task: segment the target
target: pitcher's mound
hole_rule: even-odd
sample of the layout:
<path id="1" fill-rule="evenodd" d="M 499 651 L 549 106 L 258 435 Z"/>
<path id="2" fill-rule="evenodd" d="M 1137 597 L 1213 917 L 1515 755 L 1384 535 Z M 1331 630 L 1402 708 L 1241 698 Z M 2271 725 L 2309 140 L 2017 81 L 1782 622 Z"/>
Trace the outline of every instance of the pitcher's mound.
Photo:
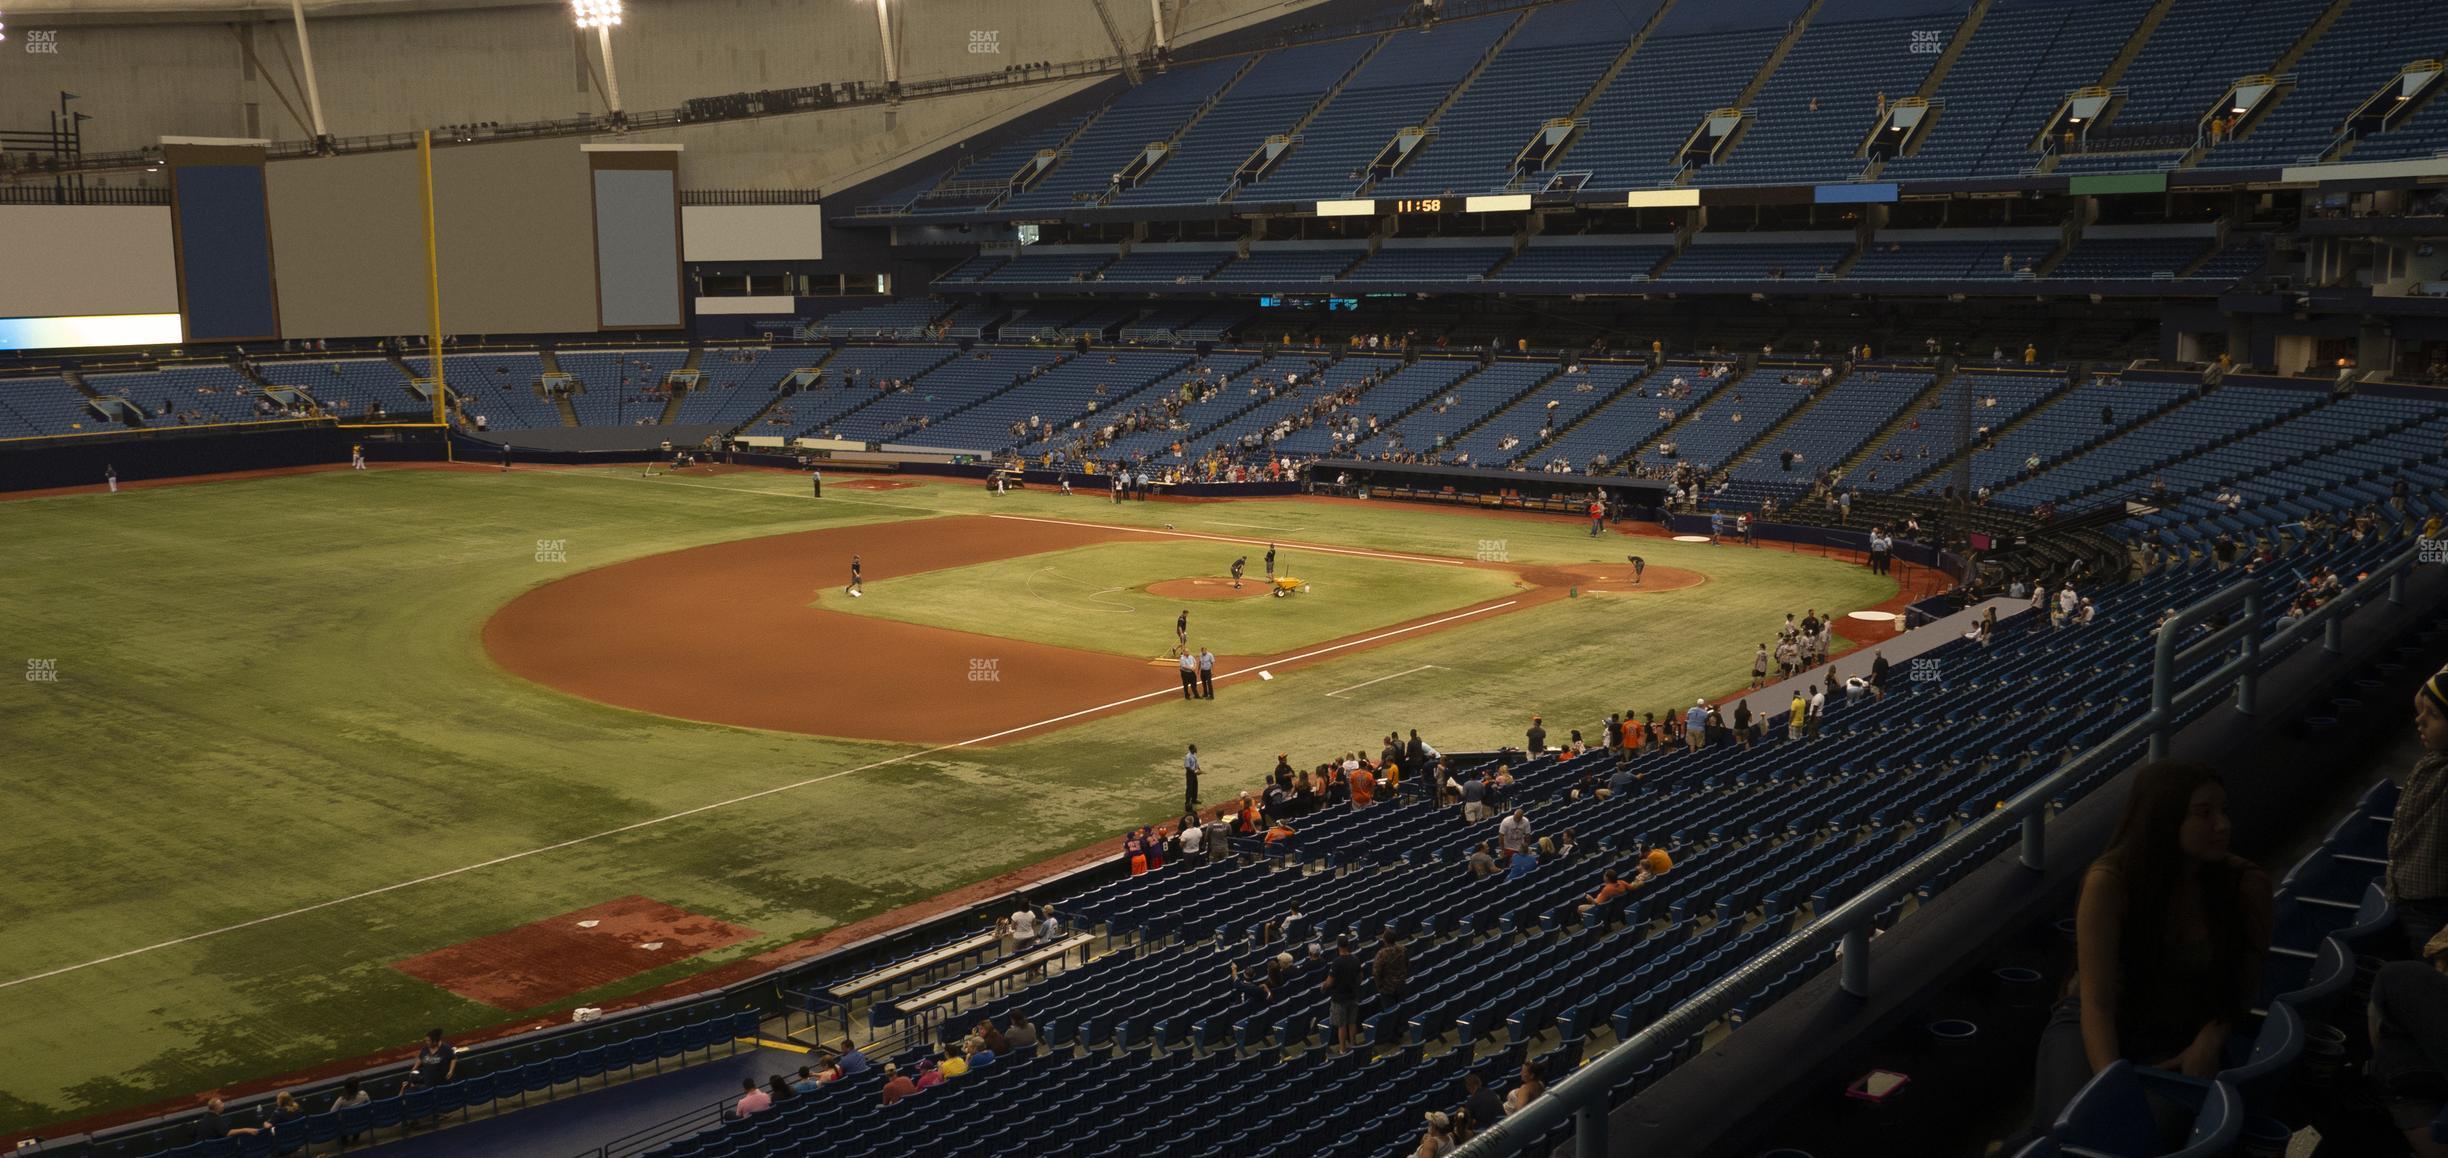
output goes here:
<path id="1" fill-rule="evenodd" d="M 1229 577 L 1194 577 L 1165 580 L 1148 585 L 1145 589 L 1149 594 L 1163 598 L 1187 600 L 1226 600 L 1265 595 L 1269 589 L 1265 579 L 1243 578 L 1241 588 L 1235 590 Z"/>
<path id="2" fill-rule="evenodd" d="M 884 491 L 913 488 L 920 484 L 908 480 L 863 478 L 849 480 L 835 484 L 841 489 L 860 491 Z"/>

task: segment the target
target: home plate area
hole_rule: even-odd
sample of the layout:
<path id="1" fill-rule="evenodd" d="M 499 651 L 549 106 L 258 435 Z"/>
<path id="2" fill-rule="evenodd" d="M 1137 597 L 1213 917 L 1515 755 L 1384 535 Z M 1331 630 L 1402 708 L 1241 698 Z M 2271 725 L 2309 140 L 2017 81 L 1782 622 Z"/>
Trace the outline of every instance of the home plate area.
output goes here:
<path id="1" fill-rule="evenodd" d="M 472 1000 L 509 1011 L 539 1007 L 677 961 L 758 936 L 758 932 L 632 895 L 394 962 L 392 968 Z"/>

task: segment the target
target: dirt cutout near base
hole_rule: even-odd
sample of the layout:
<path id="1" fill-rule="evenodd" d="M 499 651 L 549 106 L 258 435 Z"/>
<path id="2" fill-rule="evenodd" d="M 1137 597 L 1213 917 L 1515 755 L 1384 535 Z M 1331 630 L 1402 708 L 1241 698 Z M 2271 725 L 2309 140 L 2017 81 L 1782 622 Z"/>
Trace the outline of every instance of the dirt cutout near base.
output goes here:
<path id="1" fill-rule="evenodd" d="M 395 969 L 473 1001 L 509 1011 L 539 1007 L 677 961 L 755 937 L 758 932 L 633 895 L 450 946 L 392 964 Z"/>
<path id="2" fill-rule="evenodd" d="M 1188 600 L 1228 600 L 1267 595 L 1271 585 L 1263 579 L 1244 579 L 1240 588 L 1236 590 L 1230 577 L 1191 577 L 1158 581 L 1143 588 L 1147 593 L 1160 598 Z"/>

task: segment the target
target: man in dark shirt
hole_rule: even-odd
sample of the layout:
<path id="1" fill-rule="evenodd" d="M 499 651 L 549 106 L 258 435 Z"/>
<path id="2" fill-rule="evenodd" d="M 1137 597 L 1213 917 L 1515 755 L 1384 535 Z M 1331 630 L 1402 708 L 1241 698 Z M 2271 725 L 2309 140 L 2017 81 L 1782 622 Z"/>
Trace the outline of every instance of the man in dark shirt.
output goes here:
<path id="1" fill-rule="evenodd" d="M 1322 984 L 1330 999 L 1330 1023 L 1335 1030 L 1337 1051 L 1348 1052 L 1357 1038 L 1361 979 L 1363 974 L 1362 963 L 1355 954 L 1352 937 L 1347 934 L 1338 941 L 1336 955 Z"/>
<path id="2" fill-rule="evenodd" d="M 1492 1088 L 1485 1085 L 1477 1073 L 1470 1073 L 1465 1075 L 1464 1086 L 1466 1097 L 1464 1109 L 1474 1130 L 1481 1130 L 1492 1124 L 1502 1116 L 1502 1100 Z"/>
<path id="3" fill-rule="evenodd" d="M 1528 753 L 1534 757 L 1546 751 L 1546 734 L 1541 716 L 1534 716 L 1526 735 Z"/>

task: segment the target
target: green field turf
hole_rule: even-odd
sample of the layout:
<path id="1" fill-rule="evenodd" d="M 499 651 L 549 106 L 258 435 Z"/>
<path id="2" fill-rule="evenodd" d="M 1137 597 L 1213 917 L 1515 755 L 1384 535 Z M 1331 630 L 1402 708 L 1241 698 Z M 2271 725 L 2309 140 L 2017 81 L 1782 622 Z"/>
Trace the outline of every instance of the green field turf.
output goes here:
<path id="1" fill-rule="evenodd" d="M 1615 561 L 1627 540 L 1589 540 L 1577 525 L 1405 506 L 1274 501 L 1130 505 L 947 485 L 810 500 L 791 474 L 649 479 L 612 472 L 340 473 L 0 503 L 0 634 L 20 662 L 56 660 L 57 682 L 0 682 L 0 793 L 6 793 L 8 886 L 0 889 L 0 1140 L 61 1119 L 149 1102 L 404 1043 L 434 1024 L 467 1029 L 513 1019 L 396 973 L 388 962 L 633 892 L 759 930 L 758 938 L 524 1015 L 609 999 L 1106 838 L 1178 805 L 1180 745 L 1200 743 L 1213 797 L 1254 782 L 1282 751 L 1305 763 L 1411 727 L 1448 751 L 1515 743 L 1529 713 L 1544 712 L 1556 736 L 1623 707 L 1656 711 L 1742 686 L 1752 645 L 1788 610 L 1866 607 L 1895 590 L 1863 569 L 1801 554 L 1641 540 L 1651 562 L 1703 571 L 1711 581 L 1685 592 L 1562 600 L 1278 674 L 1227 680 L 1214 703 L 1167 701 L 1002 747 L 939 752 L 686 723 L 595 705 L 506 676 L 482 652 L 481 624 L 507 598 L 571 571 L 712 541 L 943 513 L 1017 514 L 1460 557 L 1491 549 L 1518 563 Z M 666 821 L 672 814 L 803 781 L 803 787 Z M 567 563 L 538 562 L 539 540 L 561 540 Z M 993 623 L 1000 601 L 969 609 L 973 624 Z"/>
<path id="2" fill-rule="evenodd" d="M 1144 588 L 1165 579 L 1225 577 L 1236 554 L 1249 555 L 1245 590 L 1264 591 L 1263 549 L 1177 538 L 1102 544 L 869 582 L 861 599 L 832 588 L 818 600 L 829 609 L 1114 654 L 1161 656 L 1175 646 L 1176 616 L 1189 611 L 1190 645 L 1229 655 L 1271 655 L 1512 594 L 1519 590 L 1511 574 L 1489 569 L 1310 551 L 1279 551 L 1279 573 L 1306 580 L 1311 590 L 1296 596 L 1184 601 L 1152 595 Z M 979 608 L 992 608 L 990 620 L 975 619 Z"/>

